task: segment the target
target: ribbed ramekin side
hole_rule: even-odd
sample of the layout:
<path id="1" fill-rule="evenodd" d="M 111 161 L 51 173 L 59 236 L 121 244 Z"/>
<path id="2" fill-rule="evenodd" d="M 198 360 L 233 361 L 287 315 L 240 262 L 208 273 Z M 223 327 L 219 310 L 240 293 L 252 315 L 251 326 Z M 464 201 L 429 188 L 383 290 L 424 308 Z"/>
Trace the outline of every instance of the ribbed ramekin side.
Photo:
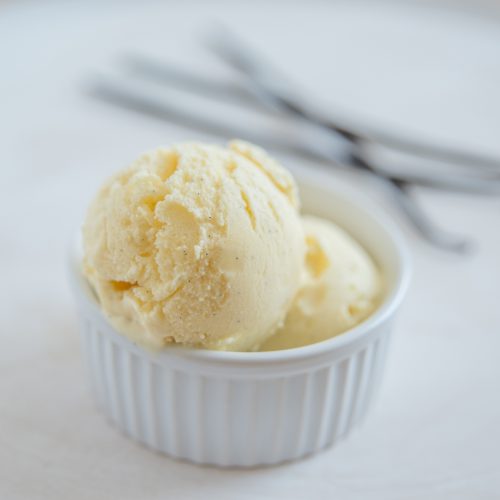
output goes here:
<path id="1" fill-rule="evenodd" d="M 154 362 L 136 350 L 130 350 L 114 340 L 101 325 L 88 318 L 82 324 L 83 351 L 93 392 L 100 406 L 114 423 L 128 435 L 150 447 L 173 457 L 204 464 L 246 467 L 278 463 L 299 458 L 330 445 L 346 435 L 367 411 L 379 385 L 389 338 L 389 328 L 385 328 L 347 356 L 322 367 L 312 366 L 300 373 L 266 378 L 239 378 L 199 374 L 180 368 Z"/>

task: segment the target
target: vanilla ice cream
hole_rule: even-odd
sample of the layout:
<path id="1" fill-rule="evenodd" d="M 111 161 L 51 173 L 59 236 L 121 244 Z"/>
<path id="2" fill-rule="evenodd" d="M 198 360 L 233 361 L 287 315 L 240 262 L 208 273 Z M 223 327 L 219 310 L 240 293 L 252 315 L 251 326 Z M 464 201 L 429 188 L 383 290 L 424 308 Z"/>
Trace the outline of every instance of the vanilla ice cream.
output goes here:
<path id="1" fill-rule="evenodd" d="M 262 150 L 243 141 L 235 141 L 226 148 L 190 143 L 158 149 L 141 157 L 127 169 L 117 174 L 105 184 L 91 206 L 83 230 L 84 257 L 83 271 L 94 290 L 102 308 L 116 328 L 140 344 L 153 347 L 175 344 L 225 350 L 255 350 L 274 333 L 282 323 L 300 284 L 305 249 L 303 229 L 298 214 L 297 188 L 291 175 Z"/>
<path id="2" fill-rule="evenodd" d="M 262 346 L 261 350 L 274 350 L 291 348 L 307 345 L 333 337 L 357 325 L 371 314 L 377 305 L 382 289 L 381 277 L 371 257 L 350 235 L 332 222 L 307 215 L 303 220 L 307 247 L 304 266 L 303 283 L 296 296 L 283 326 Z"/>

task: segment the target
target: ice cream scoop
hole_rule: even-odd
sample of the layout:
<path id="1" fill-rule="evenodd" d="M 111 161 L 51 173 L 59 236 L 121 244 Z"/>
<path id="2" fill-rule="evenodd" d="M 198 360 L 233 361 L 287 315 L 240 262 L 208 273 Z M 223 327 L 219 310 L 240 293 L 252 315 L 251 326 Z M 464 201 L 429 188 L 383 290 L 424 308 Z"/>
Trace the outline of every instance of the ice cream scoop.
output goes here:
<path id="1" fill-rule="evenodd" d="M 261 350 L 272 350 L 285 349 L 307 345 L 333 337 L 357 325 L 371 314 L 376 307 L 382 290 L 382 284 L 380 274 L 370 255 L 344 230 L 332 222 L 312 216 L 304 216 L 303 222 L 307 247 L 305 259 L 303 282 L 287 315 L 284 325 L 262 346 Z"/>
<path id="2" fill-rule="evenodd" d="M 142 345 L 156 348 L 171 344 L 237 351 L 255 350 L 274 333 L 281 324 L 299 287 L 305 248 L 303 231 L 298 213 L 297 189 L 292 176 L 261 149 L 242 141 L 234 141 L 226 148 L 195 143 L 186 143 L 145 154 L 129 167 L 115 175 L 103 186 L 90 208 L 83 229 L 84 260 L 83 270 L 108 318 L 118 330 Z"/>

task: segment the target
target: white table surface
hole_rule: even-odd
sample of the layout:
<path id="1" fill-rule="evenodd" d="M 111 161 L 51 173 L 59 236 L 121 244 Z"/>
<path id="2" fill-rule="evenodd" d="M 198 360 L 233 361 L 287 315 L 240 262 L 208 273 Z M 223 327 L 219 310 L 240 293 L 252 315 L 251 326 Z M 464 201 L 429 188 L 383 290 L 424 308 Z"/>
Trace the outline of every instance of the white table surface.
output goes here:
<path id="1" fill-rule="evenodd" d="M 500 200 L 421 191 L 419 198 L 442 225 L 473 236 L 479 245 L 476 254 L 463 259 L 429 249 L 394 215 L 407 235 L 414 258 L 414 280 L 397 325 L 384 385 L 376 408 L 362 428 L 336 448 L 300 462 L 274 468 L 245 471 L 224 471 L 178 463 L 145 450 L 111 428 L 96 410 L 88 392 L 79 355 L 76 321 L 65 269 L 68 242 L 77 229 L 91 195 L 106 176 L 148 148 L 189 138 L 213 139 L 179 127 L 114 109 L 84 97 L 81 90 L 90 74 L 117 68 L 120 52 L 133 49 L 204 69 L 224 73 L 218 62 L 198 45 L 195 37 L 210 19 L 224 19 L 327 104 L 348 114 L 451 144 L 458 144 L 500 155 L 500 16 L 490 4 L 479 12 L 464 5 L 450 9 L 425 3 L 303 2 L 198 3 L 185 2 L 0 2 L 0 305 L 0 499 L 149 499 L 170 498 L 223 499 L 316 498 L 369 499 L 500 499 Z M 389 212 L 393 207 L 367 181 L 350 174 L 333 171 L 326 175 L 362 190 Z M 294 171 L 315 166 L 278 155 Z"/>

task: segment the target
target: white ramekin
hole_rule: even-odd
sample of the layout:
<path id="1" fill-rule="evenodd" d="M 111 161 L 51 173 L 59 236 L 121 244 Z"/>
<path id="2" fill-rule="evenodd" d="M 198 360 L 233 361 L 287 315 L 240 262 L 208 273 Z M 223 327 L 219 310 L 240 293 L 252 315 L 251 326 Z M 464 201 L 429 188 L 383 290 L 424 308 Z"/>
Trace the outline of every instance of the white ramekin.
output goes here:
<path id="1" fill-rule="evenodd" d="M 157 353 L 146 351 L 115 331 L 105 318 L 80 272 L 80 257 L 77 250 L 72 257 L 71 272 L 80 315 L 83 350 L 93 393 L 99 405 L 113 423 L 131 437 L 153 449 L 173 457 L 201 464 L 248 467 L 294 460 L 333 444 L 346 435 L 366 414 L 380 385 L 394 315 L 407 287 L 409 276 L 407 252 L 395 227 L 361 199 L 356 200 L 326 185 L 316 185 L 310 181 L 300 184 L 305 212 L 329 218 L 344 227 L 369 250 L 382 270 L 386 283 L 386 298 L 375 314 L 355 328 L 337 337 L 315 344 L 295 349 L 257 353 L 242 353 L 179 349 L 166 349 Z"/>

